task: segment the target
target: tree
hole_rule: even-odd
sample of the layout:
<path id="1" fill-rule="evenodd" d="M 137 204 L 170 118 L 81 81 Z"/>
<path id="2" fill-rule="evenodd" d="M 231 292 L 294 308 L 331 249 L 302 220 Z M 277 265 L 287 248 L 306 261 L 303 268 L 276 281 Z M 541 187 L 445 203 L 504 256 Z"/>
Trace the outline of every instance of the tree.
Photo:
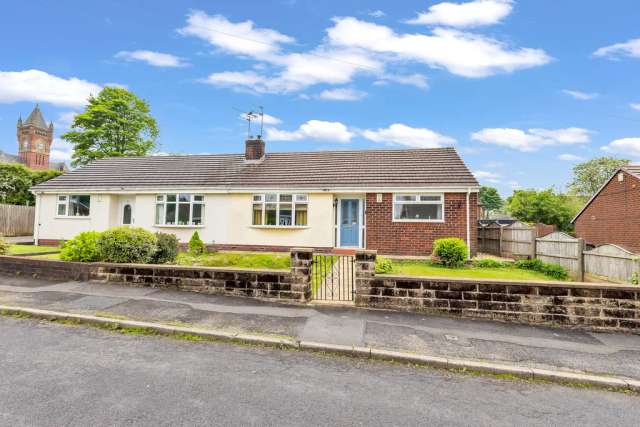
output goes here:
<path id="1" fill-rule="evenodd" d="M 105 87 L 96 97 L 90 96 L 85 111 L 76 115 L 71 126 L 72 130 L 64 134 L 62 138 L 70 142 L 74 147 L 72 158 L 72 166 L 84 165 L 96 159 L 108 157 L 135 156 L 147 155 L 155 146 L 158 135 L 157 121 L 150 115 L 150 109 L 148 103 L 126 89 L 114 87 Z"/>
<path id="2" fill-rule="evenodd" d="M 573 169 L 573 179 L 569 186 L 570 191 L 578 196 L 589 197 L 596 193 L 600 188 L 611 176 L 619 167 L 628 164 L 629 160 L 610 157 L 600 157 L 575 165 Z"/>
<path id="3" fill-rule="evenodd" d="M 48 180 L 60 175 L 62 172 L 53 170 L 41 171 L 32 171 L 21 164 L 7 163 L 0 163 L 0 202 L 3 203 L 21 205 L 32 205 L 36 202 L 34 196 L 29 190 L 32 186 Z"/>
<path id="4" fill-rule="evenodd" d="M 478 198 L 483 207 L 485 212 L 488 213 L 499 211 L 503 206 L 504 203 L 498 192 L 496 188 L 486 186 L 482 186 L 480 189 Z"/>
<path id="5" fill-rule="evenodd" d="M 530 189 L 528 190 L 516 190 L 507 200 L 506 207 L 509 213 L 515 218 L 524 222 L 537 222 L 556 225 L 560 230 L 569 231 L 573 228 L 570 222 L 577 212 L 580 205 L 576 204 L 573 198 L 564 194 L 558 193 L 551 189 L 539 191 Z"/>

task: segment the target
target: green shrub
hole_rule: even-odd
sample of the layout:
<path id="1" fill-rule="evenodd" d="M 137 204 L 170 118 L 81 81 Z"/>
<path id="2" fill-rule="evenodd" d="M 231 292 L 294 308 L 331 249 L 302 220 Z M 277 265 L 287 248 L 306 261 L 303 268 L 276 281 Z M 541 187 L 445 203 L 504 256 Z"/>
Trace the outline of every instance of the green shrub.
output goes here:
<path id="1" fill-rule="evenodd" d="M 4 255 L 8 253 L 10 246 L 10 244 L 5 240 L 3 235 L 0 234 L 0 255 Z"/>
<path id="2" fill-rule="evenodd" d="M 545 263 L 538 259 L 529 259 L 525 260 L 520 260 L 515 263 L 516 268 L 537 271 L 557 280 L 567 280 L 569 276 L 565 268 L 557 264 Z"/>
<path id="3" fill-rule="evenodd" d="M 640 281 L 640 279 L 638 271 L 634 271 L 632 275 L 630 281 L 632 285 L 639 285 Z"/>
<path id="4" fill-rule="evenodd" d="M 179 244 L 177 237 L 173 234 L 161 233 L 159 232 L 155 234 L 157 242 L 157 248 L 152 258 L 151 263 L 156 264 L 162 264 L 171 262 L 175 262 L 178 254 Z"/>
<path id="5" fill-rule="evenodd" d="M 529 259 L 519 260 L 515 262 L 515 267 L 519 269 L 531 270 L 538 271 L 542 271 L 542 270 L 544 263 L 540 260 L 536 258 L 532 259 Z"/>
<path id="6" fill-rule="evenodd" d="M 60 257 L 63 260 L 67 261 L 90 262 L 100 261 L 100 253 L 98 249 L 97 242 L 101 234 L 100 232 L 92 231 L 87 231 L 85 232 L 81 232 L 72 239 L 65 242 L 61 248 Z"/>
<path id="7" fill-rule="evenodd" d="M 467 258 L 468 252 L 467 246 L 462 239 L 456 238 L 446 238 L 442 239 L 438 239 L 434 241 L 433 253 L 434 261 L 442 264 L 448 267 L 458 267 L 462 266 Z"/>
<path id="8" fill-rule="evenodd" d="M 474 260 L 473 265 L 478 268 L 501 268 L 506 267 L 506 264 L 500 261 L 492 259 L 481 259 L 479 260 Z"/>
<path id="9" fill-rule="evenodd" d="M 203 241 L 201 240 L 199 235 L 197 231 L 194 231 L 194 232 L 189 242 L 189 252 L 193 254 L 198 255 L 203 253 L 205 249 L 205 245 Z"/>
<path id="10" fill-rule="evenodd" d="M 102 261 L 118 263 L 149 263 L 157 249 L 156 242 L 156 236 L 152 233 L 139 227 L 116 227 L 103 232 L 97 241 L 98 250 Z"/>
<path id="11" fill-rule="evenodd" d="M 387 274 L 392 272 L 393 268 L 393 264 L 391 260 L 387 258 L 382 257 L 378 257 L 376 261 L 375 269 L 375 273 L 380 274 Z"/>

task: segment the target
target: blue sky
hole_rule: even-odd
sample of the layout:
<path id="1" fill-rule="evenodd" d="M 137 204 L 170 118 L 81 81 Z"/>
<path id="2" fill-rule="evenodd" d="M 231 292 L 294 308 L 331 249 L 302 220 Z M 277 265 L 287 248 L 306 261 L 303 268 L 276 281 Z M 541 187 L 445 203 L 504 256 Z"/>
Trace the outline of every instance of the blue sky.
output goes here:
<path id="1" fill-rule="evenodd" d="M 455 146 L 482 183 L 495 186 L 506 196 L 515 188 L 565 187 L 575 162 L 609 153 L 640 161 L 640 4 L 637 0 L 593 1 L 576 0 L 374 1 L 313 1 L 309 0 L 243 1 L 31 1 L 27 11 L 18 1 L 3 5 L 0 29 L 0 150 L 16 153 L 15 122 L 39 102 L 46 118 L 54 121 L 57 136 L 64 132 L 74 111 L 80 111 L 86 96 L 109 84 L 123 85 L 148 101 L 160 126 L 160 151 L 173 153 L 242 152 L 247 126 L 238 115 L 261 105 L 269 116 L 265 126 L 268 151 Z M 69 158 L 69 146 L 56 138 L 53 155 L 58 159 Z"/>

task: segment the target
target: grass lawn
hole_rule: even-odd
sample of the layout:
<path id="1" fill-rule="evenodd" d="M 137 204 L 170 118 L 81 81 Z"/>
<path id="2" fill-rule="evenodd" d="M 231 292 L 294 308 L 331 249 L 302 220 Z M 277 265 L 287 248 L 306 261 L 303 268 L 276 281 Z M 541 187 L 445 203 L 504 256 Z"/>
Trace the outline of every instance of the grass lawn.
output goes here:
<path id="1" fill-rule="evenodd" d="M 216 252 L 214 253 L 208 253 L 196 256 L 186 253 L 179 253 L 177 261 L 177 265 L 194 266 L 219 267 L 229 267 L 253 269 L 290 269 L 290 255 L 287 253 L 258 253 L 236 252 Z"/>
<path id="2" fill-rule="evenodd" d="M 458 268 L 448 268 L 430 263 L 426 261 L 403 261 L 393 260 L 393 269 L 390 274 L 397 275 L 420 276 L 437 276 L 474 279 L 479 278 L 515 280 L 539 280 L 546 281 L 555 280 L 542 273 L 535 271 L 519 269 L 513 267 L 491 268 L 466 267 Z"/>
<path id="3" fill-rule="evenodd" d="M 61 260 L 60 257 L 60 253 L 54 253 L 52 254 L 38 255 L 30 257 L 31 258 L 35 259 L 50 260 Z"/>
<path id="4" fill-rule="evenodd" d="M 31 254 L 38 253 L 59 251 L 60 249 L 56 247 L 52 246 L 45 246 L 23 245 L 19 245 L 15 244 L 10 246 L 8 253 L 8 255 L 14 255 Z"/>

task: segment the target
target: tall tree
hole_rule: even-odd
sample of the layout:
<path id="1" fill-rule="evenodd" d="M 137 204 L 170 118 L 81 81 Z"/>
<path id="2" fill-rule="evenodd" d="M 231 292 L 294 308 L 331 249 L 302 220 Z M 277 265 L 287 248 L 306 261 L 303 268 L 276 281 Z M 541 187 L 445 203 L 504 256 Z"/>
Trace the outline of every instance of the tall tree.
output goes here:
<path id="1" fill-rule="evenodd" d="M 596 193 L 611 175 L 621 166 L 628 164 L 629 160 L 610 157 L 600 157 L 575 165 L 573 169 L 573 179 L 569 186 L 569 190 L 574 194 L 585 197 L 589 197 Z"/>
<path id="2" fill-rule="evenodd" d="M 12 164 L 0 163 L 0 203 L 23 205 L 33 205 L 35 201 L 34 195 L 29 191 L 30 187 L 60 175 L 62 172 L 53 170 L 43 171 L 33 171 L 20 164 Z"/>
<path id="3" fill-rule="evenodd" d="M 528 190 L 516 190 L 507 200 L 506 207 L 509 213 L 516 219 L 526 222 L 537 222 L 556 225 L 560 230 L 569 231 L 572 229 L 571 220 L 575 215 L 581 205 L 575 203 L 572 197 L 564 194 L 558 193 L 552 189 L 548 189 L 540 191 L 530 189 Z"/>
<path id="4" fill-rule="evenodd" d="M 487 186 L 481 186 L 478 197 L 480 202 L 482 205 L 486 214 L 499 211 L 502 208 L 504 203 L 498 192 L 495 188 Z"/>
<path id="5" fill-rule="evenodd" d="M 148 154 L 155 146 L 158 135 L 157 121 L 151 116 L 148 103 L 126 89 L 114 87 L 106 87 L 96 96 L 90 96 L 86 110 L 76 115 L 71 126 L 72 130 L 64 134 L 62 138 L 70 142 L 74 147 L 72 158 L 72 166 L 84 165 L 96 159 L 107 157 L 139 156 Z"/>

